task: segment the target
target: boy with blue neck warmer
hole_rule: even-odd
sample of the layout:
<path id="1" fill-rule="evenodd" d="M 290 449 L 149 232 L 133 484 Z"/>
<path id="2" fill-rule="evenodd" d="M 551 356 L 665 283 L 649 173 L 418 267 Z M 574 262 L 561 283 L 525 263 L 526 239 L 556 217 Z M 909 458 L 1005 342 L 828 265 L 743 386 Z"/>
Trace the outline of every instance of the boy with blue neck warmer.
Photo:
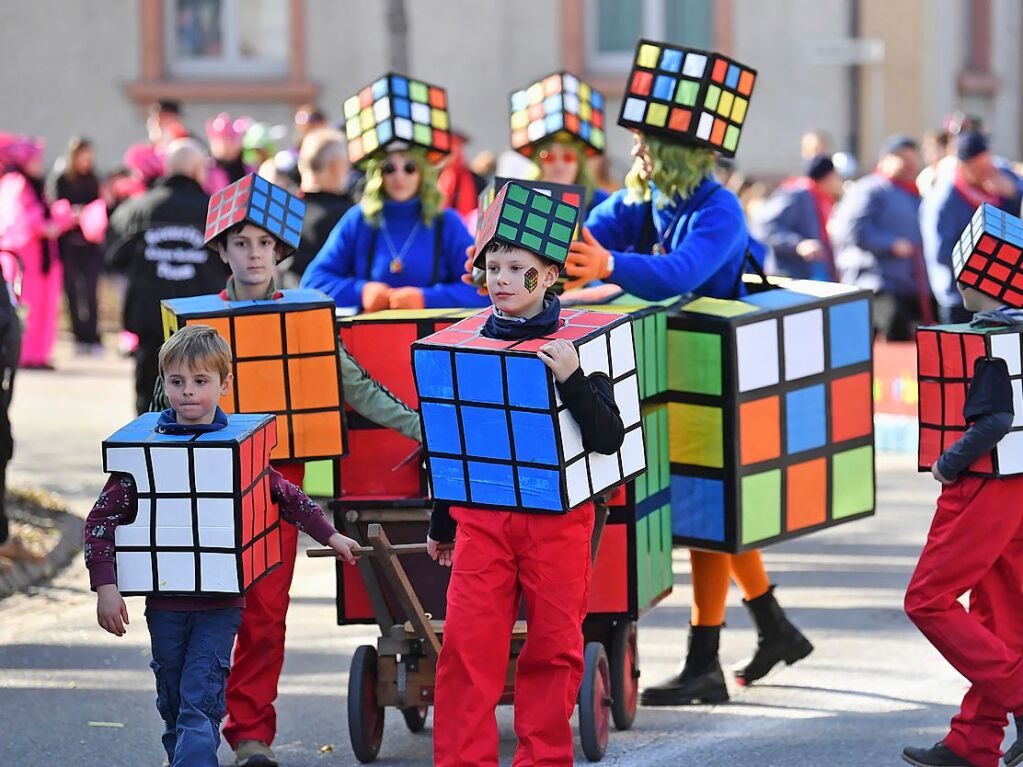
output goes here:
<path id="1" fill-rule="evenodd" d="M 448 592 L 443 644 L 437 668 L 435 707 L 434 765 L 498 765 L 498 734 L 494 712 L 504 690 L 512 631 L 521 598 L 525 603 L 530 629 L 518 661 L 515 680 L 516 764 L 572 765 L 573 755 L 571 719 L 583 672 L 582 622 L 586 613 L 591 564 L 590 541 L 596 516 L 592 501 L 585 501 L 564 514 L 546 514 L 436 505 L 427 542 L 430 555 L 442 565 L 453 566 Z M 482 217 L 474 265 L 484 270 L 493 309 L 481 333 L 487 338 L 520 341 L 553 335 L 561 326 L 559 298 L 549 290 L 559 278 L 560 260 L 491 233 Z M 586 449 L 609 455 L 621 448 L 625 431 L 607 374 L 584 375 L 575 346 L 563 338 L 541 344 L 536 354 L 552 372 L 561 398 L 578 424 Z M 454 553 L 438 550 L 438 542 L 455 541 Z"/>

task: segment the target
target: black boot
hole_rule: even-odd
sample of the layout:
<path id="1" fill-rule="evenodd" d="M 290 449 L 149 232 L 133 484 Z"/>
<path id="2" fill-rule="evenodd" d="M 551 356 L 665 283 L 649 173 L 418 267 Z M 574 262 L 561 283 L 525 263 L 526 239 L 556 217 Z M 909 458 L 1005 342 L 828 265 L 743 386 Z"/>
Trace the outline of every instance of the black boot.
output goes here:
<path id="1" fill-rule="evenodd" d="M 718 656 L 721 626 L 691 626 L 687 655 L 681 672 L 660 685 L 644 689 L 641 694 L 641 704 L 647 706 L 676 706 L 703 703 L 723 703 L 730 699 Z"/>
<path id="2" fill-rule="evenodd" d="M 1017 731 L 1017 739 L 1006 752 L 1004 756 L 1004 760 L 1006 767 L 1016 767 L 1023 764 L 1023 717 L 1016 717 L 1015 720 Z"/>
<path id="3" fill-rule="evenodd" d="M 904 761 L 918 767 L 975 767 L 971 763 L 961 758 L 940 742 L 929 748 L 908 747 L 903 750 L 902 756 Z"/>
<path id="4" fill-rule="evenodd" d="M 808 656 L 813 650 L 812 644 L 788 619 L 784 611 L 774 597 L 774 588 L 773 584 L 766 594 L 749 601 L 743 601 L 758 630 L 758 645 L 752 658 L 742 662 L 734 668 L 737 682 L 741 685 L 747 686 L 767 675 L 778 663 L 784 661 L 790 665 Z"/>

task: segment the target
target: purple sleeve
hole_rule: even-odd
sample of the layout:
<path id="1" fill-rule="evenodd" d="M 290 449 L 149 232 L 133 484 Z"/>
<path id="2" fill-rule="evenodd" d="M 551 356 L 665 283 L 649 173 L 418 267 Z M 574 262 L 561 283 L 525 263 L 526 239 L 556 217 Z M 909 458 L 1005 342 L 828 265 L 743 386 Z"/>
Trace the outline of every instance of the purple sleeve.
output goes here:
<path id="1" fill-rule="evenodd" d="M 90 577 L 92 591 L 103 585 L 116 584 L 115 547 L 115 529 L 123 522 L 134 518 L 137 508 L 137 498 L 133 480 L 129 474 L 113 473 L 108 479 L 85 523 L 83 550 L 85 561 Z"/>
<path id="2" fill-rule="evenodd" d="M 333 534 L 338 531 L 328 522 L 319 506 L 295 485 L 287 480 L 278 472 L 271 468 L 270 472 L 271 498 L 279 507 L 281 518 L 309 535 L 319 543 L 325 546 Z"/>

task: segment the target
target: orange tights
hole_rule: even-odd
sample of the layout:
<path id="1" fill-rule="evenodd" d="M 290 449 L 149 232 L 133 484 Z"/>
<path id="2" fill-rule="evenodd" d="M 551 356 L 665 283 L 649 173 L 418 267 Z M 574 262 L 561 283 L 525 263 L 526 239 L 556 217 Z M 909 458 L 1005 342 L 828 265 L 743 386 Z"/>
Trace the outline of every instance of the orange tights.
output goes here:
<path id="1" fill-rule="evenodd" d="M 770 583 L 758 549 L 735 555 L 697 550 L 690 550 L 694 602 L 692 610 L 692 625 L 705 626 L 718 626 L 724 623 L 727 596 L 731 577 L 734 578 L 742 590 L 747 601 L 763 595 L 770 589 Z"/>

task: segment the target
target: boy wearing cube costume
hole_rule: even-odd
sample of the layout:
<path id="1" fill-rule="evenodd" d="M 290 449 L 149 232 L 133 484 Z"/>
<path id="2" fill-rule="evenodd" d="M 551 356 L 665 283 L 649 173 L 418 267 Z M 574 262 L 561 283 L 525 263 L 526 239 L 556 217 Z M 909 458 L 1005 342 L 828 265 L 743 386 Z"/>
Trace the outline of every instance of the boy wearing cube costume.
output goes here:
<path id="1" fill-rule="evenodd" d="M 350 549 L 356 542 L 338 533 L 309 498 L 268 465 L 269 455 L 276 439 L 275 419 L 265 415 L 225 415 L 216 402 L 231 383 L 229 347 L 210 327 L 192 327 L 177 334 L 161 348 L 159 363 L 172 406 L 161 413 L 146 413 L 104 441 L 104 467 L 111 475 L 85 523 L 84 554 L 92 588 L 97 592 L 97 621 L 110 633 L 121 637 L 130 619 L 122 595 L 146 595 L 146 617 L 151 636 L 158 709 L 165 724 L 162 740 L 171 767 L 214 767 L 232 646 L 242 618 L 246 590 L 281 564 L 281 518 L 354 563 Z"/>
<path id="2" fill-rule="evenodd" d="M 713 177 L 717 154 L 731 158 L 736 153 L 757 75 L 755 70 L 720 54 L 640 39 L 618 122 L 636 133 L 635 163 L 625 186 L 588 215 L 581 241 L 572 244 L 566 267 L 569 289 L 601 279 L 646 300 L 661 300 L 684 292 L 726 300 L 743 295 L 742 275 L 750 257 L 762 264 L 765 250 L 748 232 L 743 210 L 734 194 L 720 186 Z M 695 599 L 687 655 L 679 673 L 664 683 L 644 689 L 641 700 L 644 705 L 684 705 L 694 702 L 725 702 L 729 696 L 717 654 L 730 579 L 734 578 L 743 589 L 744 601 L 758 628 L 758 646 L 752 658 L 735 668 L 740 684 L 749 684 L 762 677 L 782 660 L 793 663 L 813 651 L 807 639 L 791 624 L 776 601 L 758 550 L 735 555 L 691 549 Z"/>
<path id="3" fill-rule="evenodd" d="M 275 290 L 274 263 L 291 254 L 299 243 L 304 207 L 302 201 L 253 173 L 211 197 L 206 229 L 206 245 L 229 264 L 232 273 L 224 292 L 164 302 L 165 331 L 169 334 L 182 326 L 211 325 L 231 344 L 235 383 L 222 405 L 232 412 L 265 412 L 277 415 L 277 445 L 269 455 L 275 468 L 296 485 L 303 483 L 305 461 L 340 457 L 345 450 L 344 403 L 381 426 L 395 429 L 411 439 L 420 440 L 418 415 L 379 384 L 339 345 L 335 327 L 333 300 L 315 290 Z M 271 765 L 277 763 L 270 747 L 276 734 L 276 713 L 273 705 L 284 657 L 285 623 L 297 551 L 297 535 L 287 528 L 282 529 L 283 565 L 250 591 L 234 655 L 234 666 L 227 692 L 228 717 L 223 732 L 240 765 Z M 166 399 L 159 383 L 153 400 L 160 404 Z"/>
<path id="4" fill-rule="evenodd" d="M 1008 767 L 1023 764 L 1023 530 L 1023 430 L 1023 416 L 1013 404 L 1021 400 L 1021 352 L 1023 345 L 1023 275 L 1019 262 L 1023 248 L 1023 221 L 986 203 L 977 210 L 952 253 L 954 275 L 966 309 L 976 312 L 969 324 L 937 326 L 918 330 L 920 393 L 920 471 L 930 471 L 942 486 L 931 528 L 905 597 L 906 612 L 929 641 L 971 684 L 945 738 L 930 748 L 905 748 L 903 758 L 913 765 L 966 765 L 993 767 L 999 763 L 1007 713 L 1015 718 L 1018 737 L 1004 757 Z M 969 590 L 969 611 L 957 601 Z"/>
<path id="5" fill-rule="evenodd" d="M 493 308 L 454 325 L 413 345 L 413 362 L 421 404 L 428 464 L 437 505 L 427 541 L 432 557 L 450 565 L 451 554 L 437 552 L 437 541 L 455 541 L 443 642 L 436 680 L 434 757 L 436 765 L 497 764 L 499 743 L 494 711 L 504 691 L 513 624 L 523 597 L 529 622 L 528 635 L 515 672 L 516 762 L 571 765 L 573 749 L 570 720 L 583 673 L 582 623 L 587 604 L 595 494 L 642 471 L 644 465 L 631 328 L 621 316 L 564 310 L 551 292 L 573 233 L 578 209 L 510 182 L 482 214 L 477 239 L 477 265 L 485 269 Z M 572 342 L 580 343 L 583 365 Z"/>

